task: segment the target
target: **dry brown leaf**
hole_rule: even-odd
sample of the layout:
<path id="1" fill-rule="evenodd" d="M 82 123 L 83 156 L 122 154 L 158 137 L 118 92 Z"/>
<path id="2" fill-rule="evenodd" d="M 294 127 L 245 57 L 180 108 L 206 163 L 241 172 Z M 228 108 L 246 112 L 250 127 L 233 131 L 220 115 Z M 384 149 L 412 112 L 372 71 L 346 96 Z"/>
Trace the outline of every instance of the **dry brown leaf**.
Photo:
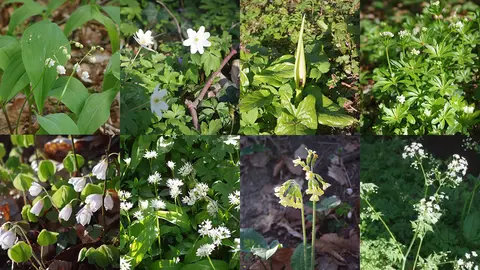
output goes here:
<path id="1" fill-rule="evenodd" d="M 346 185 L 348 182 L 348 180 L 345 172 L 340 166 L 336 165 L 330 165 L 328 169 L 328 175 L 338 182 L 338 183 L 342 185 Z"/>
<path id="2" fill-rule="evenodd" d="M 337 263 L 335 259 L 329 256 L 320 256 L 320 258 L 316 261 L 318 262 L 317 267 L 317 269 L 322 270 L 337 270 L 339 265 Z"/>
<path id="3" fill-rule="evenodd" d="M 257 152 L 259 153 L 252 154 L 250 157 L 250 163 L 255 167 L 265 167 L 268 163 L 270 161 L 270 157 L 268 154 L 268 152 Z"/>
<path id="4" fill-rule="evenodd" d="M 281 160 L 276 163 L 273 170 L 273 176 L 276 177 L 279 173 L 284 165 L 284 162 L 282 158 Z"/>
<path id="5" fill-rule="evenodd" d="M 65 261 L 58 260 L 54 260 L 48 267 L 49 270 L 69 270 L 73 269 L 74 263 Z"/>
<path id="6" fill-rule="evenodd" d="M 303 170 L 301 166 L 294 166 L 293 159 L 286 157 L 284 157 L 282 158 L 285 164 L 290 172 L 296 175 L 301 175 L 303 172 Z"/>
<path id="7" fill-rule="evenodd" d="M 351 239 L 345 239 L 341 237 L 335 233 L 324 234 L 316 241 L 315 245 L 316 249 L 321 252 L 329 254 L 340 262 L 343 263 L 347 263 L 345 259 L 340 255 L 349 252 L 347 253 L 357 254 L 359 247 L 359 239 L 354 232 L 350 232 Z"/>
<path id="8" fill-rule="evenodd" d="M 295 248 L 281 248 L 270 258 L 272 263 L 272 267 L 271 269 L 269 263 L 264 261 L 263 263 L 259 260 L 248 269 L 253 270 L 265 270 L 265 266 L 268 270 L 276 270 L 280 269 L 287 270 L 293 270 L 290 265 L 291 263 L 291 256 L 293 255 L 294 249 Z"/>

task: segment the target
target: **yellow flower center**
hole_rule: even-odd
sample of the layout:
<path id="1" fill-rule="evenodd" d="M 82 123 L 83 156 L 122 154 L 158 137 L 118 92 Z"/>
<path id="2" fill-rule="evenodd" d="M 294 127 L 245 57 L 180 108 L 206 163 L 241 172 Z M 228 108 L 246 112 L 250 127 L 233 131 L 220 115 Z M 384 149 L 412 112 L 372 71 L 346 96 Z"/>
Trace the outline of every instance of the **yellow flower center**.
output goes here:
<path id="1" fill-rule="evenodd" d="M 155 98 L 154 101 L 154 103 L 159 103 L 160 101 L 160 99 L 159 98 Z"/>

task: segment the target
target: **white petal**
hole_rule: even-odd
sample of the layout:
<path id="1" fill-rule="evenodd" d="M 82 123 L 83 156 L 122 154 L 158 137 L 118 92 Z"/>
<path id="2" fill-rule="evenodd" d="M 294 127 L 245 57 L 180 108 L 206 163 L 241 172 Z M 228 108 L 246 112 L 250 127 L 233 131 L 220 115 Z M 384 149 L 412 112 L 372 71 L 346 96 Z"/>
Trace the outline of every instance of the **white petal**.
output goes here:
<path id="1" fill-rule="evenodd" d="M 205 30 L 205 27 L 203 26 L 201 26 L 198 31 L 197 34 L 198 35 L 200 36 L 204 34 Z"/>
<path id="2" fill-rule="evenodd" d="M 197 47 L 194 45 L 193 44 L 190 48 L 191 52 L 191 54 L 195 54 L 197 51 Z"/>
<path id="3" fill-rule="evenodd" d="M 183 43 L 184 46 L 192 46 L 193 42 L 193 39 L 186 39 L 188 40 L 184 40 Z"/>
<path id="4" fill-rule="evenodd" d="M 163 89 L 159 91 L 158 92 L 157 94 L 159 98 L 163 98 L 167 93 L 168 92 L 164 89 Z"/>
<path id="5" fill-rule="evenodd" d="M 163 102 L 161 102 L 157 105 L 158 109 L 163 110 L 168 110 L 168 105 L 167 103 L 162 101 Z"/>
<path id="6" fill-rule="evenodd" d="M 204 49 L 202 45 L 201 44 L 197 44 L 197 48 L 199 53 L 202 54 L 204 53 Z"/>
<path id="7" fill-rule="evenodd" d="M 211 46 L 211 42 L 207 40 L 205 40 L 201 42 L 201 45 L 205 47 L 210 47 Z"/>
<path id="8" fill-rule="evenodd" d="M 194 39 L 196 35 L 196 33 L 193 29 L 189 28 L 187 31 L 188 38 L 190 39 Z"/>
<path id="9" fill-rule="evenodd" d="M 205 40 L 209 38 L 210 37 L 210 33 L 209 32 L 205 32 L 202 36 L 202 39 L 206 39 Z"/>

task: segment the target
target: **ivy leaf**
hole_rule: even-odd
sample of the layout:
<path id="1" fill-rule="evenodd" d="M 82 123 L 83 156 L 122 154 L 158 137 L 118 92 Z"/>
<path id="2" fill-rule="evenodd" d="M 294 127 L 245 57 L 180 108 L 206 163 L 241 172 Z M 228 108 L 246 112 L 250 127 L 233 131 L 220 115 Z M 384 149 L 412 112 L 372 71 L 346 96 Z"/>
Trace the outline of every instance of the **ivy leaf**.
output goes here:
<path id="1" fill-rule="evenodd" d="M 258 90 L 248 94 L 242 98 L 241 99 L 239 106 L 240 106 L 240 111 L 249 111 L 256 108 L 259 108 L 271 103 L 273 100 L 273 96 L 269 90 Z"/>

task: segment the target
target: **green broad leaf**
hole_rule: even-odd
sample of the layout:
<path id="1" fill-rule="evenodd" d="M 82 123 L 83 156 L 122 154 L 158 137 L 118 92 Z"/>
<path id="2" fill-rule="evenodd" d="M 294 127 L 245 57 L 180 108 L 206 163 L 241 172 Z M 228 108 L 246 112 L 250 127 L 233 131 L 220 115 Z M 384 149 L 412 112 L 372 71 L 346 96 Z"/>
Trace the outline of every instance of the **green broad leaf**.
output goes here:
<path id="1" fill-rule="evenodd" d="M 72 173 L 76 171 L 82 167 L 84 165 L 85 161 L 82 155 L 78 154 L 76 154 L 76 161 L 77 163 L 75 163 L 75 156 L 72 154 L 74 153 L 70 153 L 64 158 L 63 162 L 64 168 L 70 173 Z M 79 168 L 75 169 L 75 168 L 77 164 Z"/>
<path id="2" fill-rule="evenodd" d="M 293 269 L 300 270 L 308 270 L 312 269 L 311 262 L 311 245 L 307 244 L 306 255 L 306 261 L 305 263 L 304 252 L 304 247 L 303 243 L 300 243 L 295 249 L 293 254 L 291 258 L 291 266 Z"/>
<path id="3" fill-rule="evenodd" d="M 284 62 L 274 65 L 270 66 L 264 70 L 269 71 L 273 73 L 277 77 L 282 78 L 289 79 L 293 78 L 294 74 L 294 64 L 290 62 Z"/>
<path id="4" fill-rule="evenodd" d="M 14 56 L 18 53 L 21 52 L 19 45 L 19 43 L 15 37 L 9 36 L 1 36 L 0 34 L 0 69 L 4 70 L 8 67 L 9 63 Z"/>
<path id="5" fill-rule="evenodd" d="M 190 264 L 186 265 L 181 268 L 181 270 L 212 270 L 212 267 L 208 259 L 206 259 Z M 228 270 L 229 266 L 227 262 L 219 260 L 211 260 L 213 265 L 214 266 L 216 270 Z"/>
<path id="6" fill-rule="evenodd" d="M 97 265 L 103 268 L 107 267 L 113 263 L 119 260 L 119 253 L 117 249 L 113 246 L 109 245 L 102 245 L 96 249 L 96 252 L 93 252 L 92 255 Z"/>
<path id="7" fill-rule="evenodd" d="M 180 270 L 184 265 L 183 263 L 179 263 L 174 260 L 158 260 L 149 265 L 149 268 L 152 270 L 161 270 L 159 269 L 168 270 Z"/>
<path id="8" fill-rule="evenodd" d="M 239 105 L 241 113 L 242 112 L 244 112 L 249 111 L 253 109 L 260 108 L 266 105 L 271 104 L 274 98 L 271 92 L 267 90 L 258 90 L 248 94 L 242 98 Z"/>
<path id="9" fill-rule="evenodd" d="M 128 248 L 129 252 L 127 255 L 133 258 L 132 263 L 132 269 L 142 262 L 143 259 L 154 242 L 157 241 L 155 229 L 156 227 L 156 219 L 152 216 L 147 216 L 143 221 L 143 226 L 144 226 L 139 235 L 135 237 L 133 241 L 130 244 Z"/>
<path id="10" fill-rule="evenodd" d="M 26 262 L 31 258 L 32 254 L 32 248 L 28 244 L 23 241 L 20 241 L 8 250 L 8 257 L 13 261 L 17 263 L 21 263 Z"/>
<path id="11" fill-rule="evenodd" d="M 103 188 L 99 185 L 88 183 L 84 188 L 81 193 L 80 196 L 81 200 L 84 201 L 88 195 L 95 194 L 103 194 Z"/>
<path id="12" fill-rule="evenodd" d="M 119 88 L 120 84 L 120 52 L 116 52 L 118 53 L 113 54 L 106 68 L 104 75 L 103 85 L 103 89 L 104 91 L 108 89 L 115 88 Z"/>
<path id="13" fill-rule="evenodd" d="M 8 66 L 4 69 L 5 71 L 1 80 L 0 85 L 0 96 L 2 103 L 6 103 L 16 95 L 24 88 L 29 84 L 30 80 L 26 72 L 22 59 L 22 54 L 20 50 L 14 52 L 10 51 L 9 59 Z M 2 51 L 0 51 L 0 56 L 1 58 Z"/>
<path id="14" fill-rule="evenodd" d="M 240 231 L 240 247 L 241 251 L 246 252 L 251 252 L 255 248 L 268 248 L 267 242 L 263 236 L 253 229 L 251 228 L 241 228 Z"/>
<path id="15" fill-rule="evenodd" d="M 52 89 L 49 93 L 49 95 L 55 97 L 63 102 L 71 111 L 78 116 L 84 106 L 85 102 L 89 96 L 89 93 L 86 87 L 77 79 L 73 77 L 66 76 L 62 76 L 57 79 L 54 84 Z"/>
<path id="16" fill-rule="evenodd" d="M 59 113 L 55 114 L 51 114 L 44 116 L 37 115 L 37 119 L 40 125 L 48 134 L 52 135 L 75 134 L 80 134 L 77 126 L 73 120 L 67 115 L 63 113 Z"/>
<path id="17" fill-rule="evenodd" d="M 99 12 L 94 13 L 94 19 L 104 25 L 107 31 L 110 41 L 112 49 L 112 53 L 116 53 L 120 48 L 120 39 L 117 27 L 114 21 L 107 16 L 98 11 Z"/>
<path id="18" fill-rule="evenodd" d="M 116 6 L 103 6 L 100 8 L 105 11 L 114 22 L 118 25 L 122 24 L 121 23 L 120 14 L 120 7 Z"/>
<path id="19" fill-rule="evenodd" d="M 307 73 L 306 75 L 306 64 L 304 48 L 303 39 L 304 24 L 305 20 L 305 15 L 304 15 L 302 21 L 299 36 L 295 58 L 294 74 L 296 89 L 301 89 L 305 86 Z"/>
<path id="20" fill-rule="evenodd" d="M 321 211 L 326 211 L 332 209 L 341 204 L 342 201 L 336 196 L 330 196 L 332 197 L 328 197 L 321 200 L 319 204 L 317 204 L 316 209 L 316 211 L 323 212 Z"/>
<path id="21" fill-rule="evenodd" d="M 287 80 L 281 78 L 276 76 L 274 73 L 268 72 L 262 72 L 262 74 L 258 74 L 254 75 L 253 80 L 253 85 L 254 85 L 258 86 L 262 84 L 266 84 L 275 87 L 279 87 L 283 85 Z"/>
<path id="22" fill-rule="evenodd" d="M 38 170 L 38 175 L 39 179 L 43 182 L 45 182 L 52 176 L 56 173 L 56 167 L 51 160 L 43 160 L 39 163 Z"/>
<path id="23" fill-rule="evenodd" d="M 32 207 L 31 205 L 27 204 L 28 205 L 24 205 L 24 207 L 22 209 L 21 213 L 23 220 L 30 222 L 38 222 L 38 220 L 37 216 L 31 213 L 30 211 Z"/>
<path id="24" fill-rule="evenodd" d="M 157 211 L 157 217 L 158 217 L 176 225 L 186 230 L 190 230 L 190 222 L 187 214 L 182 213 L 173 211 Z"/>
<path id="25" fill-rule="evenodd" d="M 207 124 L 206 122 L 202 122 L 201 125 L 201 134 L 204 135 L 215 135 L 220 131 L 222 127 L 222 123 L 220 119 L 214 119 L 216 120 L 212 120 Z"/>
<path id="26" fill-rule="evenodd" d="M 8 29 L 8 33 L 12 36 L 16 27 L 27 19 L 33 16 L 41 14 L 45 9 L 45 7 L 31 0 L 27 0 L 29 1 L 24 1 L 23 5 L 19 8 L 15 9 L 11 15 Z"/>
<path id="27" fill-rule="evenodd" d="M 37 243 L 41 246 L 46 246 L 54 244 L 57 242 L 57 237 L 59 233 L 55 232 L 51 232 L 46 230 L 47 229 L 43 229 L 39 234 L 37 239 Z"/>
<path id="28" fill-rule="evenodd" d="M 34 144 L 34 135 L 10 135 L 11 140 L 14 145 L 18 145 L 16 146 L 27 148 L 25 147 L 33 146 Z"/>
<path id="29" fill-rule="evenodd" d="M 13 181 L 13 184 L 15 188 L 21 191 L 28 191 L 31 185 L 34 180 L 33 176 L 22 173 L 16 176 Z"/>
<path id="30" fill-rule="evenodd" d="M 48 13 L 51 14 L 52 14 L 52 12 L 61 6 L 67 0 L 54 0 L 52 1 L 48 1 L 47 10 Z"/>
<path id="31" fill-rule="evenodd" d="M 293 114 L 286 112 L 282 112 L 282 113 L 277 121 L 277 125 L 275 129 L 275 134 L 280 135 L 299 135 L 314 134 L 317 128 L 317 118 L 315 106 L 316 98 L 312 95 L 308 95 L 304 100 L 299 103 L 298 108 L 292 108 Z"/>
<path id="32" fill-rule="evenodd" d="M 79 115 L 78 122 L 78 126 L 80 134 L 92 134 L 102 125 L 107 121 L 110 116 L 110 108 L 113 101 L 118 92 L 118 89 L 111 89 L 101 93 L 96 93 L 89 96 L 85 102 L 84 106 L 82 110 Z"/>
<path id="33" fill-rule="evenodd" d="M 463 222 L 463 235 L 466 242 L 476 245 L 480 245 L 480 212 L 476 211 L 478 212 L 473 212 L 466 216 Z"/>
<path id="34" fill-rule="evenodd" d="M 49 67 L 45 65 L 46 58 L 56 59 L 58 64 L 64 66 L 67 61 L 66 55 L 60 49 L 61 45 L 65 47 L 70 54 L 70 44 L 58 25 L 49 21 L 45 20 L 34 24 L 27 28 L 23 34 L 21 42 L 22 56 L 25 68 L 31 83 L 35 87 L 33 91 L 36 104 L 39 112 L 43 111 L 45 101 L 51 88 L 56 80 L 57 74 L 55 66 Z M 73 134 L 71 131 L 64 134 Z"/>
<path id="35" fill-rule="evenodd" d="M 74 199 L 77 197 L 77 194 L 71 185 L 63 185 L 51 196 L 53 205 L 55 205 L 57 209 L 62 209 Z"/>

